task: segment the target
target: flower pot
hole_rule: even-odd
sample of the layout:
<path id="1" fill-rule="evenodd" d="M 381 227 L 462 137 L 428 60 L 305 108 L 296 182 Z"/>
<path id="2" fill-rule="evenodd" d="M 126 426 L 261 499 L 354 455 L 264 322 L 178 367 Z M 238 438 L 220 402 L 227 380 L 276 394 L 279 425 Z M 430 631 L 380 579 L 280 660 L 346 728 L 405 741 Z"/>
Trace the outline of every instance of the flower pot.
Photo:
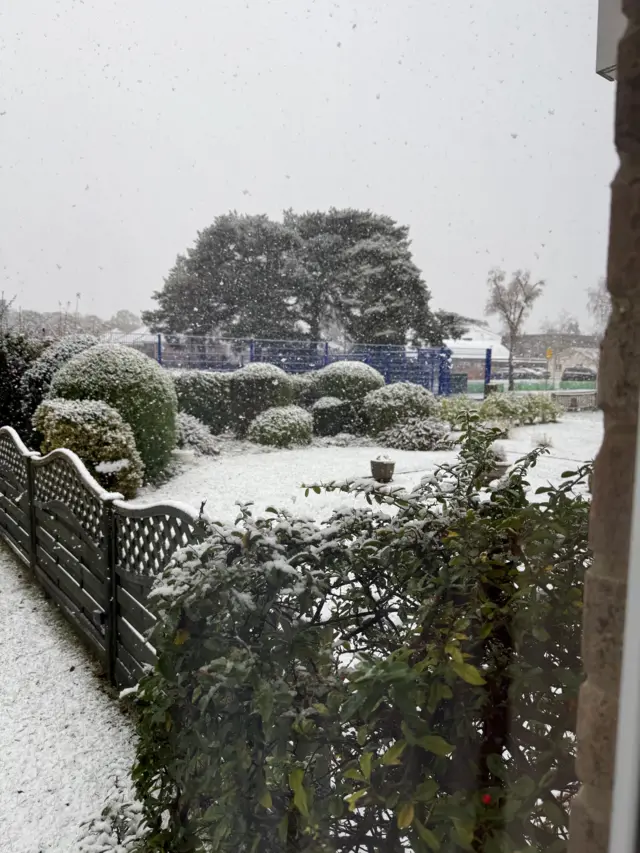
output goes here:
<path id="1" fill-rule="evenodd" d="M 371 460 L 371 471 L 373 479 L 381 483 L 387 483 L 391 481 L 393 477 L 395 466 L 395 462 L 388 460 Z"/>

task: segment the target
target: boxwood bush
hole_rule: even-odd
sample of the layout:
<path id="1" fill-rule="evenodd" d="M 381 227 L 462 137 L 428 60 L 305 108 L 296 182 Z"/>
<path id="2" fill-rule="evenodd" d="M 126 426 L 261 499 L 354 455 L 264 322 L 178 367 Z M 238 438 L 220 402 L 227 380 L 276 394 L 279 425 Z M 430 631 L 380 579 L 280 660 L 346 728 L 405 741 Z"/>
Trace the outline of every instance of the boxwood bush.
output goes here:
<path id="1" fill-rule="evenodd" d="M 313 404 L 311 408 L 314 432 L 318 436 L 333 436 L 340 433 L 358 431 L 359 420 L 354 411 L 354 407 L 351 402 L 332 397 L 322 397 Z"/>
<path id="2" fill-rule="evenodd" d="M 80 458 L 94 478 L 107 490 L 121 493 L 126 498 L 134 498 L 143 481 L 144 467 L 136 446 L 132 429 L 115 409 L 103 402 L 95 400 L 84 400 L 74 401 L 54 398 L 45 400 L 36 411 L 33 418 L 34 427 L 43 437 L 41 449 L 44 454 L 59 448 L 71 450 Z"/>
<path id="3" fill-rule="evenodd" d="M 51 396 L 74 400 L 90 399 L 103 401 L 115 408 L 132 428 L 137 448 L 145 466 L 147 476 L 153 479 L 162 473 L 166 467 L 176 443 L 176 426 L 177 402 L 174 384 L 169 374 L 152 359 L 129 347 L 115 344 L 99 344 L 75 356 L 56 373 L 51 384 Z"/>
<path id="4" fill-rule="evenodd" d="M 219 454 L 219 450 L 215 440 L 208 427 L 195 417 L 184 412 L 179 412 L 177 418 L 177 447 L 183 449 L 191 450 L 200 455 L 207 455 L 211 456 Z"/>
<path id="5" fill-rule="evenodd" d="M 231 398 L 231 372 L 200 371 L 196 370 L 173 371 L 172 376 L 175 386 L 179 410 L 198 419 L 209 427 L 210 431 L 214 434 L 220 434 L 232 425 Z"/>
<path id="6" fill-rule="evenodd" d="M 308 371 L 303 373 L 290 374 L 290 379 L 292 386 L 292 402 L 303 407 L 310 407 L 316 399 L 315 394 L 315 379 L 316 371 Z"/>
<path id="7" fill-rule="evenodd" d="M 470 416 L 477 416 L 480 408 L 480 403 L 464 395 L 454 395 L 456 396 L 442 397 L 438 401 L 437 417 L 450 425 L 451 429 L 462 429 Z"/>
<path id="8" fill-rule="evenodd" d="M 179 553 L 156 583 L 149 600 L 158 620 L 149 638 L 159 654 L 157 668 L 143 676 L 136 693 L 137 755 L 133 776 L 145 819 L 145 851 L 303 853 L 382 851 L 515 853 L 565 850 L 571 799 L 578 789 L 575 760 L 577 694 L 583 678 L 580 649 L 583 579 L 591 560 L 587 542 L 589 504 L 580 494 L 587 469 L 546 490 L 534 504 L 527 500 L 528 476 L 541 451 L 530 453 L 492 490 L 481 490 L 496 432 L 469 426 L 458 462 L 427 479 L 410 495 L 384 487 L 335 484 L 330 489 L 364 494 L 370 504 L 339 511 L 321 524 L 273 509 L 266 518 L 254 518 L 246 508 L 238 526 L 214 526 L 204 546 Z"/>
<path id="9" fill-rule="evenodd" d="M 376 437 L 378 443 L 383 446 L 396 449 L 422 451 L 434 451 L 450 449 L 453 445 L 449 438 L 449 433 L 443 422 L 432 418 L 421 418 L 417 417 L 401 421 L 382 431 Z"/>
<path id="10" fill-rule="evenodd" d="M 22 389 L 22 381 L 42 353 L 44 347 L 42 343 L 25 335 L 8 331 L 0 334 L 0 426 L 10 426 L 17 430 L 23 440 L 28 441 L 32 429 L 31 420 L 32 413 L 24 408 L 24 393 Z"/>
<path id="11" fill-rule="evenodd" d="M 409 382 L 396 382 L 369 392 L 364 398 L 362 410 L 369 432 L 374 435 L 390 427 L 399 422 L 414 417 L 431 417 L 437 412 L 437 404 L 435 396 L 429 391 L 420 385 Z"/>
<path id="12" fill-rule="evenodd" d="M 355 402 L 363 400 L 367 393 L 385 385 L 384 377 L 376 370 L 363 362 L 346 360 L 334 362 L 316 371 L 313 380 L 313 391 L 317 399 L 328 396 Z"/>
<path id="13" fill-rule="evenodd" d="M 231 391 L 234 428 L 239 435 L 244 435 L 256 416 L 270 408 L 287 406 L 292 402 L 293 388 L 290 376 L 275 365 L 255 362 L 235 371 L 231 375 Z"/>
<path id="14" fill-rule="evenodd" d="M 480 418 L 485 422 L 508 423 L 513 425 L 554 422 L 558 420 L 561 410 L 553 401 L 550 395 L 540 394 L 497 393 L 490 395 L 484 400 L 479 409 Z"/>
<path id="15" fill-rule="evenodd" d="M 308 444 L 311 442 L 313 431 L 313 418 L 307 411 L 299 407 L 291 405 L 283 407 L 273 407 L 259 414 L 251 423 L 247 432 L 247 438 L 253 442 L 282 448 Z"/>

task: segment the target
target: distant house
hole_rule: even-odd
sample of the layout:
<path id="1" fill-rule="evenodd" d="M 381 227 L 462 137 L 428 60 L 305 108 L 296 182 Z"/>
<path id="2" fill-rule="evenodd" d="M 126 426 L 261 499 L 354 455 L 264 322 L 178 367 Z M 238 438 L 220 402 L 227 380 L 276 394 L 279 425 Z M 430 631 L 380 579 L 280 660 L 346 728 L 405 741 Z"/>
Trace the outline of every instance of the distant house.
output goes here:
<path id="1" fill-rule="evenodd" d="M 470 380 L 480 380 L 484 378 L 485 361 L 487 348 L 492 351 L 492 364 L 495 370 L 496 365 L 500 367 L 507 363 L 509 354 L 507 349 L 502 343 L 500 334 L 483 325 L 470 325 L 464 335 L 459 339 L 450 339 L 444 341 L 445 346 L 452 352 L 453 373 L 466 373 Z"/>

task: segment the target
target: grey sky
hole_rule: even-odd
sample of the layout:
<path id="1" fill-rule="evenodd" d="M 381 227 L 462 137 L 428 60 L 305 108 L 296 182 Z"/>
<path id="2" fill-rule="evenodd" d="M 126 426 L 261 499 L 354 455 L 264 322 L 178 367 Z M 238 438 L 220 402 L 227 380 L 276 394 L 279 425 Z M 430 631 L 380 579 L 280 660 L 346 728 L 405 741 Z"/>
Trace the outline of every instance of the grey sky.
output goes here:
<path id="1" fill-rule="evenodd" d="M 584 318 L 584 291 L 605 272 L 609 186 L 616 164 L 612 142 L 614 86 L 594 75 L 597 0 L 414 0 L 54 0 L 4 0 L 0 12 L 0 286 L 26 308 L 52 310 L 81 292 L 81 311 L 108 316 L 120 308 L 145 309 L 175 258 L 217 214 L 233 209 L 249 213 L 351 206 L 387 213 L 410 226 L 415 258 L 432 290 L 434 306 L 481 316 L 489 266 L 526 267 L 549 283 L 534 320 L 566 308 Z"/>

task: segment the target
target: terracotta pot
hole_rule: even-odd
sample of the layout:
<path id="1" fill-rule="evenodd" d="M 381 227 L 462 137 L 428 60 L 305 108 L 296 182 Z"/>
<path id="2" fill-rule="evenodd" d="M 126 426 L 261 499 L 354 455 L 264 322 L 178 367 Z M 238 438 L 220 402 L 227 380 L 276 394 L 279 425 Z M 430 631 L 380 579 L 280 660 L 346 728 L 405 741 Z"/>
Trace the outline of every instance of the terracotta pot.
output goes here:
<path id="1" fill-rule="evenodd" d="M 387 460 L 371 460 L 371 471 L 373 479 L 381 483 L 387 483 L 391 481 L 393 477 L 395 466 L 395 462 Z"/>

